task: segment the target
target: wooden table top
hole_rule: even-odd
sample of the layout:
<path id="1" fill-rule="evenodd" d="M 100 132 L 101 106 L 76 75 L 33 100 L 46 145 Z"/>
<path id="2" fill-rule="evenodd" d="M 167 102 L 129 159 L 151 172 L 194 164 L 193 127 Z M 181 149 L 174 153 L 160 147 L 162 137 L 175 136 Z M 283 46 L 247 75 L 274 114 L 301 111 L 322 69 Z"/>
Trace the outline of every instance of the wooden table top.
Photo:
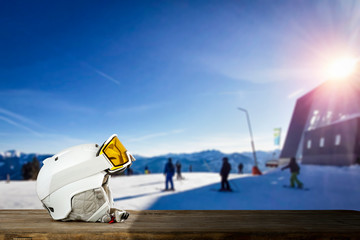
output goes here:
<path id="1" fill-rule="evenodd" d="M 130 211 L 130 217 L 126 222 L 110 224 L 104 223 L 68 222 L 53 221 L 46 210 L 0 210 L 0 240 L 5 239 L 27 240 L 34 239 L 160 239 L 334 239 L 360 239 L 360 212 L 340 210 L 332 211 L 283 211 L 273 210 L 239 211 L 201 211 L 186 210 L 176 211 L 159 211 L 155 210 L 137 211 Z"/>

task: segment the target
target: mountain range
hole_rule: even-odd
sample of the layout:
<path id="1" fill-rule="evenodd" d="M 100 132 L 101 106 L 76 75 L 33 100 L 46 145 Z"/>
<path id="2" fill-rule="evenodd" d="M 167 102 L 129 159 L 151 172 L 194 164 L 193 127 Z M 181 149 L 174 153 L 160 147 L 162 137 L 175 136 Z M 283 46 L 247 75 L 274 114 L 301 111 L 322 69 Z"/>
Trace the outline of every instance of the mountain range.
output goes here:
<path id="1" fill-rule="evenodd" d="M 11 150 L 4 152 L 0 152 L 0 180 L 8 179 L 7 178 L 8 173 L 10 177 L 10 179 L 15 180 L 21 180 L 23 179 L 22 174 L 22 166 L 26 163 L 32 161 L 35 156 L 38 159 L 40 163 L 47 158 L 52 156 L 52 154 L 43 154 L 29 153 L 31 154 L 24 153 L 15 150 Z"/>
<path id="2" fill-rule="evenodd" d="M 191 167 L 193 172 L 219 172 L 222 164 L 222 158 L 227 156 L 232 167 L 231 172 L 236 173 L 240 162 L 244 165 L 243 172 L 251 172 L 251 169 L 254 164 L 252 152 L 226 154 L 216 150 L 208 150 L 199 152 L 182 154 L 169 154 L 152 157 L 146 157 L 138 155 L 135 155 L 136 160 L 133 164 L 131 168 L 134 174 L 140 174 L 144 173 L 146 165 L 151 173 L 161 173 L 168 158 L 172 158 L 174 164 L 179 161 L 182 166 L 182 171 L 189 172 Z M 28 162 L 32 161 L 35 156 L 39 160 L 41 165 L 43 160 L 54 155 L 52 154 L 40 154 L 32 153 L 28 154 L 13 150 L 4 152 L 0 152 L 0 180 L 6 180 L 8 173 L 11 180 L 23 180 L 21 170 L 23 165 Z M 256 151 L 258 163 L 260 170 L 266 170 L 265 163 L 269 160 L 278 157 L 280 150 L 274 151 Z"/>

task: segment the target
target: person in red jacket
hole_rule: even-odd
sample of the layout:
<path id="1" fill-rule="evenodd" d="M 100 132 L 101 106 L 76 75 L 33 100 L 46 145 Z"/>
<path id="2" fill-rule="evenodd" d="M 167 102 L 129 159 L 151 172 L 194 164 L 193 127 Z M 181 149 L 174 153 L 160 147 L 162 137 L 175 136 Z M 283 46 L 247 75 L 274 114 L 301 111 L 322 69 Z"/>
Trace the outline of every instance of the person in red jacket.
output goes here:
<path id="1" fill-rule="evenodd" d="M 290 187 L 294 188 L 296 183 L 298 188 L 303 188 L 303 183 L 297 178 L 298 174 L 299 176 L 300 168 L 296 161 L 295 157 L 292 157 L 290 160 L 289 164 L 283 167 L 281 170 L 285 170 L 285 169 L 289 168 L 291 173 L 290 182 Z"/>

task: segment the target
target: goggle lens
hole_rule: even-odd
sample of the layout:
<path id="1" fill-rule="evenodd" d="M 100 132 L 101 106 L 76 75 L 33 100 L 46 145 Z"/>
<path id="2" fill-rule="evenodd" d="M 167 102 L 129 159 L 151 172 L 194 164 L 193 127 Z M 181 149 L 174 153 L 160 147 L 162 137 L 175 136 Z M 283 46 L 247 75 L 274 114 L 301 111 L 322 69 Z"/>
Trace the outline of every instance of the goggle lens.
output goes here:
<path id="1" fill-rule="evenodd" d="M 119 139 L 116 136 L 112 138 L 111 141 L 104 146 L 100 153 L 104 153 L 109 160 L 115 168 L 118 167 L 119 167 L 125 164 L 129 161 L 128 157 L 126 153 L 127 151 L 125 147 L 122 144 Z"/>

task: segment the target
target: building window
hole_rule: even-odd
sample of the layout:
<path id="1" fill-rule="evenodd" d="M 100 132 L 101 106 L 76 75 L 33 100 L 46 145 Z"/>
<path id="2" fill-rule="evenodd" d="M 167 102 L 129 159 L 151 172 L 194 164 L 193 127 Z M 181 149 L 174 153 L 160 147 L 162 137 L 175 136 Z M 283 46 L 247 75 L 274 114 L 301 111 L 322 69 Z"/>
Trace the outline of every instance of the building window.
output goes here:
<path id="1" fill-rule="evenodd" d="M 319 147 L 323 148 L 321 147 L 324 147 L 325 143 L 325 141 L 324 137 L 322 137 L 320 138 Z"/>
<path id="2" fill-rule="evenodd" d="M 308 140 L 307 143 L 307 149 L 311 149 L 311 140 Z"/>
<path id="3" fill-rule="evenodd" d="M 335 146 L 339 146 L 341 143 L 341 135 L 339 134 L 338 133 L 335 137 L 335 144 L 334 142 Z"/>
<path id="4" fill-rule="evenodd" d="M 320 119 L 320 115 L 318 110 L 314 110 L 309 124 L 308 129 L 309 130 L 315 129 Z"/>
<path id="5" fill-rule="evenodd" d="M 326 115 L 326 124 L 330 124 L 332 122 L 333 114 L 331 111 L 328 111 Z"/>

